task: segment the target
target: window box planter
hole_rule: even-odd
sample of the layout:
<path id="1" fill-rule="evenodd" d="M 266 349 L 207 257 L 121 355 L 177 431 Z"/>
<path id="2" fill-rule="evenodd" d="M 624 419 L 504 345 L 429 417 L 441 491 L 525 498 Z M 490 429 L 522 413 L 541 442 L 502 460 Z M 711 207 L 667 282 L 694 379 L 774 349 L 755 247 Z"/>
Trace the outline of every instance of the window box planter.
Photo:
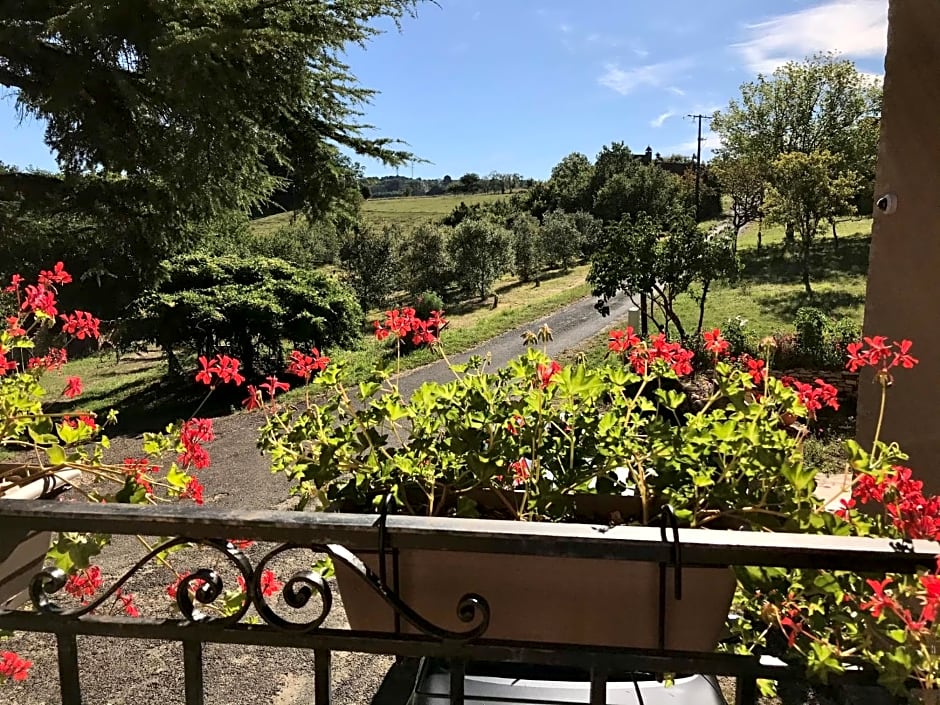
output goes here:
<path id="1" fill-rule="evenodd" d="M 20 530 L 12 534 L 5 534 L 0 541 L 0 609 L 16 609 L 28 600 L 27 590 L 31 577 L 37 574 L 41 569 L 52 538 L 52 532 Z M 21 501 L 53 499 L 68 489 L 71 483 L 79 479 L 81 473 L 76 470 L 65 470 L 53 476 L 46 476 L 16 487 L 9 487 L 9 483 L 0 483 L 0 489 L 4 489 L 3 500 Z M 13 469 L 18 466 L 0 464 L 0 472 Z"/>

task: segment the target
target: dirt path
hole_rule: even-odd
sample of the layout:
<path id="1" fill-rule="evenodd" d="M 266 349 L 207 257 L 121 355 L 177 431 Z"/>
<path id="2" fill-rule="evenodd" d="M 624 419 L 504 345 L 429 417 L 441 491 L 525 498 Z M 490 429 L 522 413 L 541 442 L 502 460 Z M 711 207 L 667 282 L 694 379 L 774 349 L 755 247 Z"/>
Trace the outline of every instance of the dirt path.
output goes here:
<path id="1" fill-rule="evenodd" d="M 182 675 L 182 649 L 179 644 L 130 640 L 82 638 L 79 643 L 80 668 L 86 704 L 128 705 L 146 702 L 168 705 L 184 702 Z M 278 705 L 302 705 L 313 701 L 313 674 L 312 653 L 300 650 L 207 645 L 204 655 L 207 705 L 253 705 L 262 702 Z M 213 465 L 200 473 L 207 505 L 231 509 L 244 508 L 287 509 L 290 505 L 287 480 L 271 474 L 268 460 L 261 456 L 255 445 L 260 416 L 240 413 L 215 420 L 217 439 L 210 447 Z M 553 314 L 506 333 L 451 360 L 459 364 L 472 354 L 489 355 L 497 367 L 523 352 L 522 333 L 548 324 L 555 338 L 546 346 L 552 357 L 572 348 L 626 317 L 631 303 L 626 296 L 611 302 L 611 316 L 602 318 L 594 309 L 594 298 L 584 298 Z M 22 705 L 51 705 L 61 702 L 57 682 L 54 638 L 49 635 L 19 635 L 4 645 L 35 661 L 30 679 L 20 686 L 0 691 L 0 702 Z M 365 705 L 371 700 L 392 660 L 356 654 L 336 654 L 333 663 L 334 704 L 339 705 Z M 140 596 L 141 612 L 149 616 L 172 616 L 163 586 L 169 582 L 167 570 L 149 565 L 126 588 Z M 113 544 L 101 562 L 107 585 L 141 557 L 142 547 L 130 539 Z M 407 395 L 426 381 L 446 381 L 453 375 L 444 363 L 437 363 L 405 373 L 400 379 L 400 389 Z M 112 438 L 112 450 L 117 458 L 140 455 L 140 437 Z M 310 565 L 310 555 L 295 556 L 277 567 L 281 577 Z M 327 626 L 341 627 L 346 622 L 341 604 L 334 604 Z M 207 566 L 205 559 L 193 555 L 191 569 Z M 264 554 L 264 545 L 250 551 L 255 560 Z"/>

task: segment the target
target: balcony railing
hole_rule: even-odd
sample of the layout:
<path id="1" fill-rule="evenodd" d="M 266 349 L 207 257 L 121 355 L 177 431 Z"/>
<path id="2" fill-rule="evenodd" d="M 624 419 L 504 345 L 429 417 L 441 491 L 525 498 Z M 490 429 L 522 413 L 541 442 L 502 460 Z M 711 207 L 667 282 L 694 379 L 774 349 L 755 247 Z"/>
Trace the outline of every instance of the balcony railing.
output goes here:
<path id="1" fill-rule="evenodd" d="M 94 613 L 92 605 L 64 611 L 54 602 L 65 581 L 49 568 L 32 579 L 31 593 L 34 608 L 0 614 L 0 629 L 55 634 L 62 704 L 81 705 L 77 639 L 78 635 L 174 641 L 183 644 L 186 705 L 203 704 L 203 644 L 218 643 L 300 648 L 313 651 L 315 705 L 327 705 L 331 698 L 331 654 L 336 651 L 391 655 L 401 658 L 431 658 L 449 663 L 451 703 L 464 703 L 464 671 L 469 662 L 524 664 L 580 669 L 590 674 L 590 705 L 603 704 L 609 675 L 691 673 L 736 677 L 736 703 L 755 702 L 755 679 L 785 680 L 804 677 L 801 669 L 755 656 L 487 639 L 488 608 L 485 595 L 467 597 L 461 607 L 468 631 L 457 633 L 426 621 L 397 596 L 395 575 L 373 573 L 355 556 L 378 552 L 394 559 L 402 549 L 412 549 L 651 562 L 676 573 L 681 567 L 734 566 L 835 569 L 869 573 L 909 573 L 936 565 L 937 546 L 925 541 L 897 545 L 881 539 L 727 531 L 595 526 L 413 517 L 223 510 L 177 506 L 153 507 L 0 501 L 0 537 L 25 531 L 65 531 L 172 537 L 171 542 L 194 542 L 215 551 L 244 577 L 248 596 L 243 612 L 229 619 L 209 619 L 192 602 L 182 598 L 181 614 L 177 619 L 132 618 Z M 289 582 L 282 593 L 287 606 L 296 607 L 318 597 L 322 606 L 319 617 L 298 626 L 272 611 L 260 589 L 260 572 L 270 558 L 291 546 L 327 553 L 347 566 L 394 610 L 398 621 L 410 623 L 413 630 L 384 633 L 324 627 L 323 622 L 332 604 L 332 586 L 311 574 Z M 276 544 L 263 558 L 253 563 L 227 541 L 234 538 Z M 103 589 L 110 595 L 154 557 L 145 554 L 121 579 Z M 250 623 L 240 619 L 252 605 L 261 619 Z M 219 576 L 207 568 L 199 574 L 211 585 Z M 850 677 L 871 681 L 872 674 L 857 672 Z M 201 597 L 211 598 L 212 586 Z"/>

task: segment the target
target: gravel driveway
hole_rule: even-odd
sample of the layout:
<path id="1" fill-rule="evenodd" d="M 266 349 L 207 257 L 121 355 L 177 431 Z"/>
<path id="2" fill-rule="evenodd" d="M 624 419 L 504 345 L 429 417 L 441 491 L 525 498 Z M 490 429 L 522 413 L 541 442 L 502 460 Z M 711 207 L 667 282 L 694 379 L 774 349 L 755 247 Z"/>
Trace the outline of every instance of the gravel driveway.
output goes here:
<path id="1" fill-rule="evenodd" d="M 182 647 L 175 643 L 93 638 L 80 638 L 79 653 L 83 690 L 87 705 L 183 704 Z M 313 674 L 312 653 L 294 649 L 207 645 L 204 654 L 207 705 L 307 705 L 313 701 Z M 259 417 L 241 413 L 215 420 L 217 439 L 210 447 L 213 465 L 199 474 L 206 488 L 206 504 L 223 508 L 288 509 L 286 479 L 271 474 L 268 462 L 254 446 Z M 554 357 L 626 318 L 631 302 L 625 296 L 611 302 L 611 316 L 603 318 L 594 310 L 594 298 L 584 298 L 548 316 L 500 336 L 451 360 L 458 364 L 473 354 L 490 355 L 494 365 L 501 365 L 523 352 L 522 334 L 546 324 L 552 329 L 555 339 L 548 344 L 548 352 Z M 0 690 L 0 702 L 21 705 L 51 705 L 61 702 L 58 689 L 54 639 L 48 635 L 21 634 L 3 645 L 35 661 L 30 679 L 21 685 Z M 335 705 L 363 705 L 368 704 L 393 660 L 368 655 L 335 653 L 332 669 Z M 169 582 L 167 570 L 154 565 L 146 568 L 126 588 L 138 595 L 142 613 L 150 616 L 171 615 L 163 586 Z M 101 561 L 103 573 L 113 580 L 142 555 L 142 547 L 131 538 L 113 544 Z M 407 395 L 425 381 L 445 381 L 453 375 L 442 362 L 402 374 L 399 388 Z M 140 437 L 112 438 L 112 450 L 117 458 L 139 454 Z M 297 556 L 278 566 L 280 575 L 289 575 L 292 569 L 309 566 L 309 556 Z M 345 619 L 341 605 L 335 604 L 327 626 L 343 626 Z M 259 546 L 252 550 L 256 558 L 265 548 Z M 194 567 L 206 566 L 193 556 Z"/>

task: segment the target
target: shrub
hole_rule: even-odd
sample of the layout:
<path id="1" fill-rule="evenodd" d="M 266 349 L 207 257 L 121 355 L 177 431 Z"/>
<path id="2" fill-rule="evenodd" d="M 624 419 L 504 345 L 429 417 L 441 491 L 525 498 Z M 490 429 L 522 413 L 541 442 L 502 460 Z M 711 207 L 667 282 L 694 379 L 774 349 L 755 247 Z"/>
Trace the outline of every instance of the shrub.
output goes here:
<path id="1" fill-rule="evenodd" d="M 449 243 L 449 250 L 453 261 L 459 263 L 456 273 L 457 280 L 463 292 L 470 294 L 477 293 L 481 299 L 486 297 L 497 278 L 509 268 L 512 255 L 510 232 L 486 220 L 465 220 L 456 227 Z"/>
<path id="2" fill-rule="evenodd" d="M 415 315 L 421 319 L 428 319 L 433 311 L 441 312 L 444 308 L 444 303 L 441 297 L 433 291 L 428 290 L 417 296 L 414 302 Z"/>
<path id="3" fill-rule="evenodd" d="M 582 255 L 582 245 L 581 234 L 572 215 L 557 210 L 544 216 L 541 237 L 546 259 L 550 265 L 558 267 L 567 272 Z"/>
<path id="4" fill-rule="evenodd" d="M 345 280 L 355 290 L 361 307 L 366 310 L 375 307 L 382 308 L 386 306 L 390 295 L 398 286 L 398 270 L 394 245 L 400 234 L 395 228 L 386 227 L 380 232 L 367 227 L 357 227 L 347 238 L 340 250 L 340 260 L 345 270 Z"/>
<path id="5" fill-rule="evenodd" d="M 412 295 L 431 290 L 444 294 L 450 286 L 454 277 L 452 264 L 447 251 L 447 230 L 428 223 L 420 225 L 399 240 L 398 259 L 402 286 Z"/>
<path id="6" fill-rule="evenodd" d="M 524 283 L 536 278 L 544 263 L 544 250 L 539 223 L 533 216 L 526 214 L 519 214 L 512 219 L 511 227 L 513 242 L 514 272 Z"/>
<path id="7" fill-rule="evenodd" d="M 188 347 L 203 355 L 226 349 L 240 358 L 248 374 L 280 368 L 282 361 L 282 344 L 285 339 L 296 346 L 349 346 L 356 341 L 361 330 L 363 315 L 352 291 L 323 273 L 298 268 L 280 260 L 268 258 L 210 257 L 196 254 L 177 258 L 166 264 L 166 277 L 162 284 L 138 299 L 134 306 L 137 314 L 129 326 L 130 340 L 156 343 L 167 352 L 172 371 L 177 372 L 174 352 Z"/>
<path id="8" fill-rule="evenodd" d="M 747 327 L 748 320 L 739 315 L 726 319 L 721 329 L 724 337 L 728 342 L 730 346 L 730 353 L 736 357 L 744 353 L 752 354 L 756 347 L 754 337 Z"/>

